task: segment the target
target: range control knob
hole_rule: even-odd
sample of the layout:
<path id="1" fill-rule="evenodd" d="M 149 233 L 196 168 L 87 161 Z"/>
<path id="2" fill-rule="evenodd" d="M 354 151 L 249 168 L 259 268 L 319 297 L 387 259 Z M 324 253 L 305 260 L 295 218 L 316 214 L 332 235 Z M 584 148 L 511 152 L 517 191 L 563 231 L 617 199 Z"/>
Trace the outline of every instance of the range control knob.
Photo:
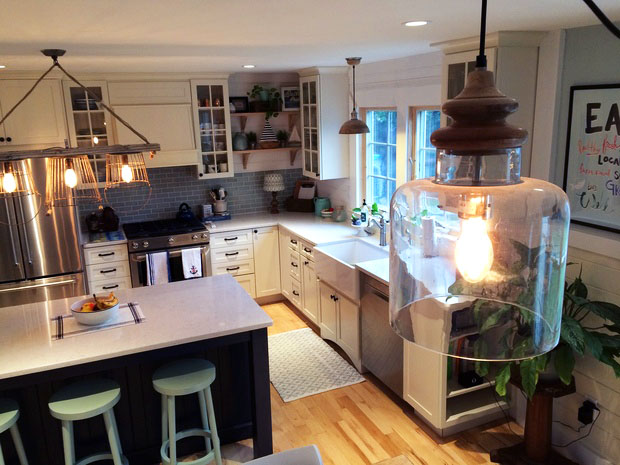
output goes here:
<path id="1" fill-rule="evenodd" d="M 202 235 L 202 239 L 203 238 L 205 239 L 209 237 L 208 233 L 203 233 Z"/>
<path id="2" fill-rule="evenodd" d="M 140 246 L 139 245 L 137 242 L 133 242 L 131 246 L 132 246 L 132 249 L 136 249 Z"/>
<path id="3" fill-rule="evenodd" d="M 174 243 L 175 241 L 174 237 L 169 237 L 168 242 L 170 243 Z"/>
<path id="4" fill-rule="evenodd" d="M 196 240 L 200 237 L 196 234 L 195 234 L 192 236 L 192 240 Z"/>
<path id="5" fill-rule="evenodd" d="M 148 241 L 144 241 L 142 244 L 143 248 L 147 248 L 149 246 L 149 242 Z"/>

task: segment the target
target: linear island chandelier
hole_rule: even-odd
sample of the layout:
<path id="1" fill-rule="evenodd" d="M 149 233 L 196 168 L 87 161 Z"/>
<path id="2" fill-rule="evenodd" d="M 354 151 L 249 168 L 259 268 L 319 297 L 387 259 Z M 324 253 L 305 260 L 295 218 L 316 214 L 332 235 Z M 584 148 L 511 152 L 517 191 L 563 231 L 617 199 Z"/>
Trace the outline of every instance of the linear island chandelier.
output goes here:
<path id="1" fill-rule="evenodd" d="M 97 186 L 97 181 L 87 156 L 106 155 L 106 189 L 130 185 L 150 185 L 142 152 L 148 152 L 152 158 L 156 152 L 161 150 L 160 144 L 152 143 L 117 114 L 94 93 L 63 68 L 57 58 L 65 54 L 65 50 L 57 49 L 44 49 L 40 53 L 52 59 L 53 63 L 37 80 L 32 87 L 0 120 L 0 126 L 15 110 L 21 103 L 27 99 L 38 85 L 56 67 L 87 94 L 88 98 L 93 100 L 145 143 L 140 144 L 82 147 L 52 147 L 44 149 L 0 152 L 0 179 L 2 183 L 0 190 L 0 196 L 27 195 L 39 195 L 33 190 L 34 184 L 23 181 L 31 178 L 28 163 L 16 164 L 22 160 L 40 158 L 47 158 L 46 203 L 48 207 L 73 206 L 79 199 L 95 201 L 101 203 L 102 199 Z"/>

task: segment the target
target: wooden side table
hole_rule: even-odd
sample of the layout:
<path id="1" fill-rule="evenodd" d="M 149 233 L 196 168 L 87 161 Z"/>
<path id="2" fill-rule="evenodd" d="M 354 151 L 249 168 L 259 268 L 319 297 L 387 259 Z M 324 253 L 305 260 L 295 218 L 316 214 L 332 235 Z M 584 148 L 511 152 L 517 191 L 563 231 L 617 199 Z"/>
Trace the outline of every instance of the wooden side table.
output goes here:
<path id="1" fill-rule="evenodd" d="M 532 399 L 527 401 L 526 418 L 523 442 L 513 446 L 491 451 L 490 458 L 492 462 L 504 465 L 580 465 L 556 453 L 551 446 L 553 399 L 565 396 L 575 392 L 575 382 L 574 377 L 568 386 L 558 380 L 549 381 L 539 380 L 536 390 Z M 521 390 L 520 378 L 517 377 L 511 382 Z"/>

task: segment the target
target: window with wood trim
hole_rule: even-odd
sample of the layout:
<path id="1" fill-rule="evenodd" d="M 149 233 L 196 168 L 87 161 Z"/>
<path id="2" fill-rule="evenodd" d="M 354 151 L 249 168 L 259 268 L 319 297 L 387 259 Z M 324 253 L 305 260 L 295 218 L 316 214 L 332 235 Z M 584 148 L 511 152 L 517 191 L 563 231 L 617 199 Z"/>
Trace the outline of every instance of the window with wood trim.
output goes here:
<path id="1" fill-rule="evenodd" d="M 363 190 L 365 194 L 366 201 L 369 206 L 376 202 L 379 208 L 388 211 L 391 197 L 396 188 L 396 148 L 397 126 L 397 113 L 395 109 L 385 108 L 366 109 L 361 113 L 371 132 L 364 135 L 363 145 L 364 173 L 364 183 Z"/>

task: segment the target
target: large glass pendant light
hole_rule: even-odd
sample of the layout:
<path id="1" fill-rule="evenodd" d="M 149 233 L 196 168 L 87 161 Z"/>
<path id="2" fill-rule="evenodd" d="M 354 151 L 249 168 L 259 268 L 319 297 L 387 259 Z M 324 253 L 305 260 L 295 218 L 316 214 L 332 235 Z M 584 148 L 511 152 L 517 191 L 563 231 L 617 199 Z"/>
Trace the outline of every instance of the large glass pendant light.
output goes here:
<path id="1" fill-rule="evenodd" d="M 394 194 L 391 203 L 390 288 L 390 315 L 392 328 L 405 339 L 438 353 L 476 360 L 518 360 L 542 354 L 554 348 L 559 341 L 570 214 L 567 196 L 559 187 L 545 181 L 520 177 L 520 148 L 527 138 L 527 132 L 506 122 L 506 117 L 518 109 L 517 101 L 507 97 L 495 88 L 493 73 L 487 70 L 484 52 L 484 28 L 486 4 L 483 0 L 483 15 L 480 53 L 475 71 L 469 74 L 465 88 L 456 98 L 445 103 L 441 109 L 453 120 L 451 125 L 433 132 L 431 141 L 437 149 L 436 178 L 420 179 L 404 184 Z"/>
<path id="2" fill-rule="evenodd" d="M 353 102 L 353 108 L 351 114 L 351 119 L 345 122 L 340 128 L 339 133 L 344 135 L 370 133 L 370 131 L 365 122 L 359 119 L 358 116 L 356 102 L 356 92 L 355 69 L 356 65 L 359 65 L 361 61 L 361 57 L 350 57 L 346 58 L 347 64 L 352 67 Z"/>

